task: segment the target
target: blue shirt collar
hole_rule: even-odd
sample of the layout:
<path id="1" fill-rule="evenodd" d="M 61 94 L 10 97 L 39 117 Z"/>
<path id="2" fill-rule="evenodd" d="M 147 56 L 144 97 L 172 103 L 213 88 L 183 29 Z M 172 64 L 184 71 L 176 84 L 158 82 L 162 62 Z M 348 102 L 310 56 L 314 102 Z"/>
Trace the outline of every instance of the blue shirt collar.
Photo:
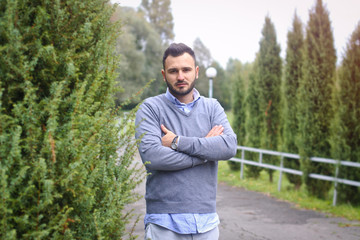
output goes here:
<path id="1" fill-rule="evenodd" d="M 194 103 L 200 98 L 200 94 L 194 87 L 193 95 L 194 99 L 191 103 L 187 104 L 181 102 L 175 97 L 171 94 L 168 88 L 167 89 L 165 95 L 168 100 L 170 101 L 174 104 L 178 106 L 190 105 L 194 105 Z"/>
<path id="2" fill-rule="evenodd" d="M 200 98 L 200 93 L 194 88 L 193 94 L 194 100 L 191 102 L 187 104 L 181 102 L 170 93 L 168 88 L 165 95 L 168 100 L 174 104 L 177 108 L 186 113 L 190 113 L 190 112 L 193 108 L 195 104 Z"/>

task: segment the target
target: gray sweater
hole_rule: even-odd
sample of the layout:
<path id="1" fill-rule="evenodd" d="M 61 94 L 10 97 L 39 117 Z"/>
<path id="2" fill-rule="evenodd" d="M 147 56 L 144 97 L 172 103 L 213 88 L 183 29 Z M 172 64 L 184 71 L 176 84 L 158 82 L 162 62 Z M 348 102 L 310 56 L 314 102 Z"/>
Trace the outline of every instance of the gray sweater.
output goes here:
<path id="1" fill-rule="evenodd" d="M 217 166 L 217 160 L 228 160 L 236 154 L 237 140 L 223 109 L 217 100 L 201 97 L 195 104 L 191 112 L 187 114 L 177 108 L 163 94 L 145 100 L 136 114 L 136 138 L 141 140 L 138 147 L 141 158 L 148 172 L 145 197 L 147 208 L 147 213 L 216 213 Z M 171 131 L 180 136 L 180 140 L 177 152 L 170 148 L 162 146 L 161 138 L 164 134 L 160 129 L 161 124 Z M 216 125 L 222 125 L 224 129 L 223 135 L 206 138 L 207 133 Z"/>

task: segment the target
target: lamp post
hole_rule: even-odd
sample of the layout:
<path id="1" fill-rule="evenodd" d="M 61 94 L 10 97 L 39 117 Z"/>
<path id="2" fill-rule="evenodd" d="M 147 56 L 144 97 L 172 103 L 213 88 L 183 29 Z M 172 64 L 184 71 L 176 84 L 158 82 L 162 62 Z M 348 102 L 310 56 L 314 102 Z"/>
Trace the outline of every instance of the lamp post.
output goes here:
<path id="1" fill-rule="evenodd" d="M 215 68 L 211 67 L 206 70 L 206 75 L 209 79 L 209 98 L 212 98 L 213 94 L 213 78 L 215 78 L 217 74 L 217 72 Z"/>

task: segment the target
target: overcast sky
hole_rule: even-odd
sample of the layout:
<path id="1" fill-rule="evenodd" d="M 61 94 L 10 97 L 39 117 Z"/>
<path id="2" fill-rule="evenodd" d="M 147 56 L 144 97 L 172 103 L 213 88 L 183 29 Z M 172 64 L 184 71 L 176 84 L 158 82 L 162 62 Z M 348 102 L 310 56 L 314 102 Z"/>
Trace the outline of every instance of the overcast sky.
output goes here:
<path id="1" fill-rule="evenodd" d="M 291 28 L 295 10 L 305 26 L 307 24 L 309 16 L 309 10 L 314 7 L 316 0 L 214 0 L 171 0 L 171 5 L 174 23 L 175 42 L 182 42 L 192 47 L 194 40 L 198 37 L 210 51 L 213 58 L 217 61 L 225 68 L 229 58 L 236 58 L 243 62 L 251 62 L 255 59 L 255 55 L 259 48 L 259 42 L 261 38 L 261 31 L 265 22 L 265 17 L 268 15 L 274 24 L 277 35 L 277 40 L 281 47 L 281 55 L 284 59 L 286 49 L 287 33 Z M 347 43 L 352 33 L 360 20 L 360 0 L 323 0 L 330 14 L 330 19 L 335 41 L 335 47 L 337 50 L 338 62 L 341 60 Z M 136 8 L 140 5 L 141 0 L 113 0 L 113 2 L 118 2 L 122 6 L 128 6 Z"/>

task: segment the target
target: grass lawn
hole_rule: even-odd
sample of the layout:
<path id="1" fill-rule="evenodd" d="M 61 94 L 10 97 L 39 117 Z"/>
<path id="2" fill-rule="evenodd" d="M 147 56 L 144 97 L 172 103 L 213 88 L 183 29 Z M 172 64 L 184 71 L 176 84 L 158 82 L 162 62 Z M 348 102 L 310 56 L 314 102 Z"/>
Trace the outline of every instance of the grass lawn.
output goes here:
<path id="1" fill-rule="evenodd" d="M 344 204 L 332 206 L 332 191 L 331 191 L 327 200 L 321 200 L 314 197 L 309 197 L 303 185 L 299 190 L 295 190 L 289 182 L 283 173 L 282 182 L 280 193 L 277 189 L 278 187 L 279 171 L 274 172 L 274 179 L 273 184 L 269 182 L 268 172 L 262 170 L 260 177 L 256 180 L 252 178 L 246 178 L 244 170 L 244 179 L 240 179 L 240 171 L 231 171 L 226 161 L 219 161 L 219 168 L 218 177 L 219 181 L 224 182 L 230 185 L 253 191 L 261 192 L 272 197 L 293 203 L 300 208 L 310 209 L 323 212 L 334 216 L 343 217 L 352 220 L 360 220 L 360 207 L 354 207 L 350 205 Z"/>

